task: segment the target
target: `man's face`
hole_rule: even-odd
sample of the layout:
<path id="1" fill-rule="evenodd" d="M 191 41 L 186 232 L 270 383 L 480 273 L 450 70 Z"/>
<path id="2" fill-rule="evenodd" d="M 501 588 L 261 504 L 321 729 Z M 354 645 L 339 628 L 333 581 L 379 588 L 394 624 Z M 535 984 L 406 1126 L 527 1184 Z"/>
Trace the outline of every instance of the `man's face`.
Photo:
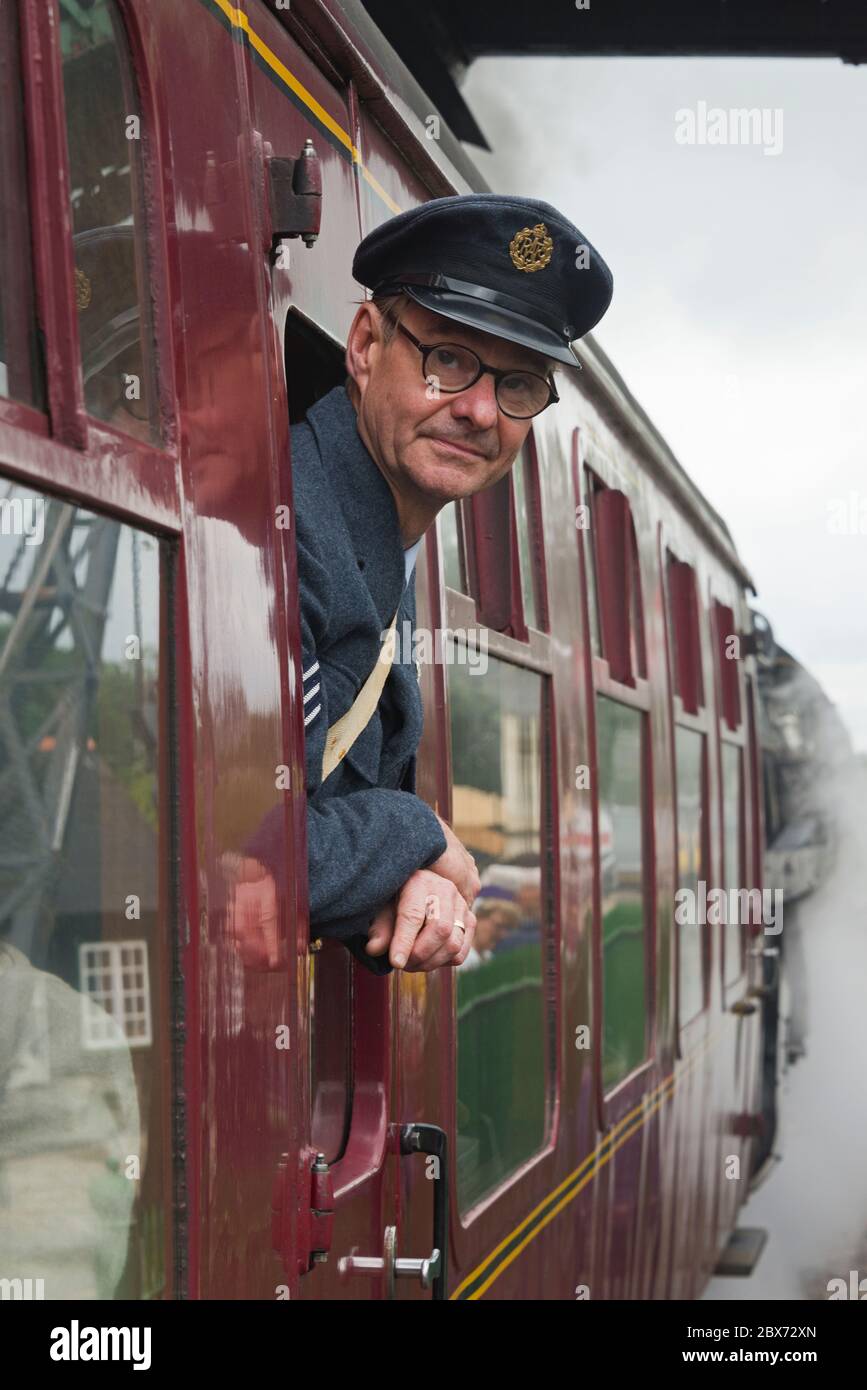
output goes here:
<path id="1" fill-rule="evenodd" d="M 367 447 L 399 493 L 421 494 L 444 505 L 450 500 L 472 495 L 496 483 L 510 468 L 529 431 L 532 419 L 514 419 L 504 415 L 496 403 L 494 378 L 485 372 L 473 386 L 457 393 L 435 392 L 422 375 L 422 353 L 397 328 L 386 343 L 383 317 L 373 304 L 361 307 L 350 332 L 346 363 L 359 389 L 359 430 Z M 472 349 L 485 364 L 499 368 L 528 370 L 547 378 L 553 365 L 547 358 L 521 346 L 465 326 L 408 301 L 394 313 L 415 337 L 425 344 L 452 343 Z"/>

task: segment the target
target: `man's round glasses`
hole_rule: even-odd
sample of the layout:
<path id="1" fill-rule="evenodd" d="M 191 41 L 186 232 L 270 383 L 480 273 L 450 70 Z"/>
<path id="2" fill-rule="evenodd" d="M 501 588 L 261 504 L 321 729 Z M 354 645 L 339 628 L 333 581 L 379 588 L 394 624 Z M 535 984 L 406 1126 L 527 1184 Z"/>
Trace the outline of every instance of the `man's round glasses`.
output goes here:
<path id="1" fill-rule="evenodd" d="M 429 344 L 420 342 L 403 324 L 393 319 L 398 329 L 422 353 L 422 374 L 428 383 L 444 393 L 457 393 L 473 386 L 483 374 L 489 373 L 494 377 L 496 398 L 499 409 L 508 417 L 518 419 L 530 419 L 560 399 L 552 383 L 541 376 L 528 371 L 512 369 L 498 369 L 483 363 L 476 353 L 463 346 L 447 343 Z"/>

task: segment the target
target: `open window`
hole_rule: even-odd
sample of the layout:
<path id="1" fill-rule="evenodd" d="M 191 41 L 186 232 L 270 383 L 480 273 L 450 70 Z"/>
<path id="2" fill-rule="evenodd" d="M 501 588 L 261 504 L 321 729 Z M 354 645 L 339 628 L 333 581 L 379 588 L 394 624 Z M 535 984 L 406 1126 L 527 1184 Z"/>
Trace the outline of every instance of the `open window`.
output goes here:
<path id="1" fill-rule="evenodd" d="M 342 943 L 322 938 L 311 950 L 308 983 L 310 1108 L 310 1140 L 331 1164 L 344 1154 L 350 1126 L 354 1080 L 355 1045 L 353 1023 L 355 1008 L 353 959 Z M 286 314 L 284 341 L 285 374 L 290 426 L 301 422 L 315 402 L 346 380 L 344 350 L 301 313 L 293 309 Z"/>
<path id="2" fill-rule="evenodd" d="M 346 381 L 345 350 L 299 311 L 292 309 L 286 314 L 284 340 L 284 361 L 290 425 L 300 423 L 314 404 L 336 386 L 342 385 Z"/>

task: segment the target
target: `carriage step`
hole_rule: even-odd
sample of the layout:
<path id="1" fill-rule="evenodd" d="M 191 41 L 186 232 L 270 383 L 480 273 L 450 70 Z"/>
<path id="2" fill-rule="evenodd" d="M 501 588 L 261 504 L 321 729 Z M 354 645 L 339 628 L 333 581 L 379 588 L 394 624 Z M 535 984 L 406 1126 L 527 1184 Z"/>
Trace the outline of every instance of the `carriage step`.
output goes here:
<path id="1" fill-rule="evenodd" d="M 752 1228 L 738 1228 L 733 1231 L 726 1246 L 721 1255 L 714 1271 L 715 1276 L 738 1276 L 745 1277 L 751 1275 L 767 1240 L 767 1229 L 754 1227 Z"/>

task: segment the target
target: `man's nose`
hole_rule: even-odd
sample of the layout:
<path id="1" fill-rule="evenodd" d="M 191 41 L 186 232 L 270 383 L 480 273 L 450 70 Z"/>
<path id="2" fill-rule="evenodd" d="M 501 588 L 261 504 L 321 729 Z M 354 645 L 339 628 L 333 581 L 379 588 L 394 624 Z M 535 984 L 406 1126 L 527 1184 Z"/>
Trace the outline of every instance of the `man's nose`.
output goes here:
<path id="1" fill-rule="evenodd" d="M 455 395 L 452 401 L 452 413 L 454 417 L 468 420 L 476 429 L 489 430 L 497 425 L 499 413 L 496 398 L 494 377 L 485 372 L 473 386 Z"/>

